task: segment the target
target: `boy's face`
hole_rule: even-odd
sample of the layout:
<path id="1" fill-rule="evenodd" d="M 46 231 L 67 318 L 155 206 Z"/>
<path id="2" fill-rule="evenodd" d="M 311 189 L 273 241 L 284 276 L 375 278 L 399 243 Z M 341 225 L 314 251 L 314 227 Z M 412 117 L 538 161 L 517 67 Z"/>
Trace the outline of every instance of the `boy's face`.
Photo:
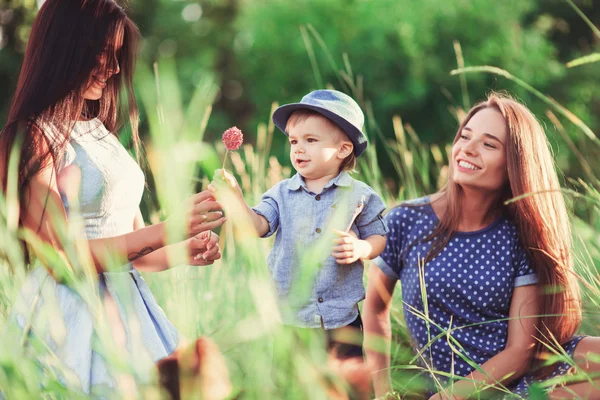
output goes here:
<path id="1" fill-rule="evenodd" d="M 290 157 L 295 170 L 306 179 L 319 179 L 328 175 L 337 175 L 342 161 L 354 150 L 351 141 L 330 122 L 324 118 L 315 117 L 311 117 L 288 128 L 289 141 L 291 146 L 290 153 Z"/>

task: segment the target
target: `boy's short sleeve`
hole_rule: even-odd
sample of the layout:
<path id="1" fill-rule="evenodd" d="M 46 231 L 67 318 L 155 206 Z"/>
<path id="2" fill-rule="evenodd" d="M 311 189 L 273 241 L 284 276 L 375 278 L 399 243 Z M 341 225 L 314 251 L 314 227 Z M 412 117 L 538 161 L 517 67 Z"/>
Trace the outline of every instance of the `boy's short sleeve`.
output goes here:
<path id="1" fill-rule="evenodd" d="M 402 267 L 402 261 L 401 257 L 402 249 L 403 237 L 401 221 L 401 208 L 396 208 L 389 211 L 383 219 L 389 228 L 386 239 L 386 245 L 382 254 L 373 260 L 372 262 L 379 267 L 384 274 L 389 278 L 395 280 L 399 280 Z"/>
<path id="2" fill-rule="evenodd" d="M 528 257 L 526 253 L 520 245 L 517 245 L 515 251 L 516 273 L 514 281 L 514 287 L 524 286 L 529 285 L 538 284 L 538 278 L 536 274 L 530 265 Z"/>
<path id="3" fill-rule="evenodd" d="M 260 203 L 252 208 L 256 213 L 264 217 L 267 221 L 269 225 L 269 231 L 261 237 L 266 238 L 275 233 L 279 225 L 279 201 L 281 200 L 280 191 L 281 184 L 277 184 L 266 192 L 263 195 Z"/>
<path id="4" fill-rule="evenodd" d="M 367 201 L 362 211 L 356 219 L 355 224 L 358 229 L 358 236 L 361 240 L 373 235 L 380 235 L 385 236 L 388 231 L 387 225 L 382 215 L 386 207 L 379 195 L 370 188 L 368 188 Z"/>

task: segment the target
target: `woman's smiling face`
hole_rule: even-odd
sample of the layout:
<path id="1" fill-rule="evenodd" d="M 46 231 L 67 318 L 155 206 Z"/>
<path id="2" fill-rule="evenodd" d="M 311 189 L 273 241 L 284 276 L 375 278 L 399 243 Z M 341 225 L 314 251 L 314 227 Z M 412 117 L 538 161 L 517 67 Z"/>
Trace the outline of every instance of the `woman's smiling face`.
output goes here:
<path id="1" fill-rule="evenodd" d="M 508 138 L 506 123 L 501 113 L 496 108 L 484 108 L 472 116 L 459 135 L 452 148 L 451 168 L 453 172 L 452 176 L 455 183 L 464 188 L 474 189 L 491 192 L 500 192 L 508 180 L 506 152 L 506 146 Z"/>
<path id="2" fill-rule="evenodd" d="M 111 77 L 120 73 L 120 68 L 117 55 L 108 54 L 107 49 L 97 58 L 97 66 L 93 71 L 88 81 L 89 85 L 83 95 L 84 98 L 88 100 L 97 100 L 101 98 L 107 82 Z M 123 37 L 120 33 L 115 48 L 115 52 L 119 52 L 123 44 Z"/>

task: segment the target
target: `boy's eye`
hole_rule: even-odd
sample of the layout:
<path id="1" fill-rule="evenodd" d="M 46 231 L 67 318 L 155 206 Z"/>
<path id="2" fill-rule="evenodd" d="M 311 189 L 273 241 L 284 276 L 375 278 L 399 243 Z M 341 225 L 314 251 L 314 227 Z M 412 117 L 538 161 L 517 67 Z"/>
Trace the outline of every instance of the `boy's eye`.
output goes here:
<path id="1" fill-rule="evenodd" d="M 290 140 L 290 144 L 295 145 L 297 142 L 297 140 Z"/>
<path id="2" fill-rule="evenodd" d="M 308 141 L 307 142 L 311 143 L 316 142 L 316 139 L 310 138 L 306 140 Z"/>

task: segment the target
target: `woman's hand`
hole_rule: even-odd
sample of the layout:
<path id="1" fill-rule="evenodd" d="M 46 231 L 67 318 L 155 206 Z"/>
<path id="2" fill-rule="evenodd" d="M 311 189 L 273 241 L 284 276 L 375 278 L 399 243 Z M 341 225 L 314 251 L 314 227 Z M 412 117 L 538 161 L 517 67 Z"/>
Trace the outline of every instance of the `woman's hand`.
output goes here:
<path id="1" fill-rule="evenodd" d="M 221 254 L 219 244 L 219 237 L 211 231 L 206 231 L 180 242 L 167 246 L 161 248 L 133 261 L 134 268 L 146 272 L 156 272 L 165 270 L 180 265 L 185 265 L 204 266 L 213 264 L 215 260 L 221 259 Z"/>
<path id="2" fill-rule="evenodd" d="M 185 200 L 177 214 L 169 216 L 166 221 L 167 225 L 172 223 L 182 217 L 185 221 L 186 237 L 193 237 L 203 232 L 212 230 L 222 225 L 227 220 L 223 216 L 222 205 L 216 200 L 210 191 L 206 190 L 192 196 Z"/>
<path id="3" fill-rule="evenodd" d="M 335 234 L 339 236 L 334 241 L 334 246 L 332 251 L 332 255 L 336 260 L 338 264 L 351 264 L 362 258 L 367 258 L 370 252 L 371 245 L 363 240 L 358 239 L 354 233 L 355 232 L 346 232 L 334 230 Z"/>
<path id="4" fill-rule="evenodd" d="M 205 231 L 185 241 L 189 257 L 189 265 L 204 266 L 213 264 L 215 260 L 221 259 L 221 254 L 219 244 L 219 236 L 211 231 Z"/>

